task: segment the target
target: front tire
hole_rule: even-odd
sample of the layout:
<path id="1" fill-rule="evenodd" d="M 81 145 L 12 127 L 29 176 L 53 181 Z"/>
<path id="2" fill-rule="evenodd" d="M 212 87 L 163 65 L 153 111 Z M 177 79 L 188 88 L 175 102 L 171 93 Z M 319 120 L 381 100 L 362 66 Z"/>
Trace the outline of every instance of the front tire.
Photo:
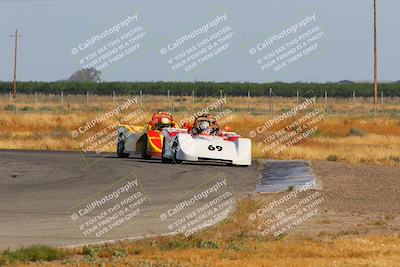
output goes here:
<path id="1" fill-rule="evenodd" d="M 165 136 L 163 140 L 162 152 L 161 159 L 163 163 L 172 163 L 172 159 L 164 157 L 165 151 L 165 147 L 166 145 L 165 140 Z"/>
<path id="2" fill-rule="evenodd" d="M 147 133 L 144 137 L 143 144 L 141 152 L 141 155 L 143 159 L 147 160 L 151 159 L 151 155 L 147 153 L 148 138 Z"/>
<path id="3" fill-rule="evenodd" d="M 117 144 L 117 156 L 120 158 L 125 158 L 129 157 L 129 153 L 124 153 L 125 147 L 125 139 L 122 139 L 122 135 L 120 135 L 119 138 L 119 140 Z"/>
<path id="4" fill-rule="evenodd" d="M 176 143 L 173 148 L 173 158 L 172 160 L 174 164 L 180 164 L 184 161 L 177 159 L 177 153 L 179 146 L 179 144 L 177 140 L 176 139 Z"/>

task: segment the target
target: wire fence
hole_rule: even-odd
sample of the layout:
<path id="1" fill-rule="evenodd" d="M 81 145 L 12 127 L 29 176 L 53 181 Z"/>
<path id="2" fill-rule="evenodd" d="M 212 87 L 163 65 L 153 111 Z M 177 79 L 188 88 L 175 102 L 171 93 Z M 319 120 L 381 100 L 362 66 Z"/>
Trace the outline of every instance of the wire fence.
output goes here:
<path id="1" fill-rule="evenodd" d="M 269 114 L 279 113 L 285 111 L 302 102 L 306 98 L 315 97 L 316 101 L 327 114 L 339 114 L 343 113 L 362 114 L 373 111 L 373 97 L 358 97 L 354 91 L 352 97 L 330 97 L 327 90 L 323 97 L 315 96 L 311 90 L 306 93 L 301 93 L 297 91 L 295 96 L 289 97 L 281 96 L 271 88 L 266 96 L 252 96 L 249 90 L 246 96 L 229 96 L 223 90 L 211 96 L 196 96 L 194 91 L 189 95 L 172 95 L 169 90 L 165 95 L 147 95 L 143 90 L 135 95 L 118 95 L 113 91 L 111 95 L 102 95 L 90 94 L 89 91 L 85 94 L 66 94 L 62 92 L 58 94 L 44 94 L 36 92 L 33 94 L 18 94 L 14 102 L 12 93 L 2 94 L 2 99 L 0 103 L 3 110 L 10 111 L 14 106 L 15 110 L 28 111 L 47 111 L 52 110 L 56 111 L 71 112 L 82 110 L 106 110 L 121 103 L 129 98 L 135 98 L 140 105 L 147 111 L 167 110 L 174 113 L 187 111 L 200 110 L 215 99 L 222 98 L 226 100 L 220 103 L 219 110 L 229 109 L 236 112 L 247 112 L 254 115 Z M 397 96 L 387 96 L 381 91 L 377 108 L 380 113 L 400 114 L 400 98 Z"/>

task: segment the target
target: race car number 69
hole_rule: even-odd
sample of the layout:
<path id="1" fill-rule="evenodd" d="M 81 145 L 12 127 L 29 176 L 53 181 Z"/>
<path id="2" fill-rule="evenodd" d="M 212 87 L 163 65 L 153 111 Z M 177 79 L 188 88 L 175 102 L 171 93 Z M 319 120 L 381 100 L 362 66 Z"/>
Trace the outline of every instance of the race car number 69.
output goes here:
<path id="1" fill-rule="evenodd" d="M 218 151 L 222 151 L 224 149 L 220 146 L 216 146 L 214 147 L 213 145 L 209 145 L 211 146 L 208 146 L 208 150 L 213 151 L 217 149 Z"/>

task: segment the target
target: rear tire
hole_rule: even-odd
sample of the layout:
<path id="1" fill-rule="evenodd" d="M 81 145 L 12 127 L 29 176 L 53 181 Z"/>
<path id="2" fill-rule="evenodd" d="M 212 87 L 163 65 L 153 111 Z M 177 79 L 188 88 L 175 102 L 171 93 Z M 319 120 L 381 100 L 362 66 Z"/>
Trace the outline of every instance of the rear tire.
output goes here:
<path id="1" fill-rule="evenodd" d="M 166 143 L 165 145 L 165 138 L 164 136 L 162 150 L 162 154 L 161 159 L 163 163 L 172 163 L 172 159 L 164 157 Z"/>
<path id="2" fill-rule="evenodd" d="M 143 147 L 142 145 L 141 155 L 143 159 L 147 160 L 151 159 L 151 155 L 149 154 L 148 154 L 147 150 L 148 138 L 147 134 L 146 134 L 143 141 Z"/>
<path id="3" fill-rule="evenodd" d="M 119 140 L 117 144 L 117 156 L 120 158 L 125 158 L 129 157 L 129 153 L 124 153 L 125 147 L 125 139 L 122 139 L 122 135 L 120 135 L 119 138 Z"/>

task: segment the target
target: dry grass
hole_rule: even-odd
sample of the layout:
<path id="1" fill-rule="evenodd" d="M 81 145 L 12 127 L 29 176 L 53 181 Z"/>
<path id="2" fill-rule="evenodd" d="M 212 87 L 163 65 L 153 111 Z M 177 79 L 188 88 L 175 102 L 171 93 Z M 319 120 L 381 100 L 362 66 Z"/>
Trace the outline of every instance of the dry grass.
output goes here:
<path id="1" fill-rule="evenodd" d="M 66 264 L 85 266 L 101 265 L 106 266 L 239 266 L 389 266 L 399 266 L 400 258 L 400 238 L 396 236 L 357 236 L 345 234 L 321 239 L 289 235 L 279 239 L 265 238 L 254 232 L 255 224 L 250 222 L 247 217 L 250 211 L 255 211 L 259 199 L 249 198 L 239 202 L 238 210 L 233 216 L 222 223 L 209 229 L 197 233 L 190 237 L 185 237 L 180 235 L 171 237 L 158 237 L 135 241 L 125 241 L 104 246 L 68 249 L 69 258 L 62 262 L 56 262 L 46 263 L 47 266 L 62 266 Z"/>
<path id="2" fill-rule="evenodd" d="M 391 237 L 367 237 L 369 238 L 338 239 L 327 242 L 308 240 L 301 240 L 287 241 L 289 240 L 264 242 L 256 241 L 231 243 L 226 247 L 219 249 L 195 248 L 171 249 L 159 249 L 132 245 L 128 248 L 129 254 L 133 254 L 137 253 L 139 255 L 131 255 L 117 262 L 121 265 L 131 264 L 133 266 L 155 266 L 178 266 L 395 266 L 400 258 L 399 254 L 400 250 L 400 239 Z M 159 240 L 160 243 L 169 243 L 165 240 Z"/>
<path id="3" fill-rule="evenodd" d="M 67 260 L 60 262 L 47 262 L 46 266 L 63 266 L 67 264 L 83 266 L 91 266 L 101 264 L 108 266 L 126 265 L 131 266 L 400 266 L 400 238 L 396 236 L 361 236 L 344 234 L 317 236 L 313 239 L 290 235 L 278 240 L 263 237 L 255 233 L 255 225 L 246 218 L 250 211 L 254 211 L 257 205 L 254 199 L 245 199 L 239 203 L 238 211 L 223 223 L 189 237 L 180 236 L 152 238 L 133 242 L 123 242 L 98 248 L 78 248 L 69 250 L 70 255 Z M 399 118 L 400 106 L 398 100 L 393 100 L 380 108 L 381 112 L 376 120 L 370 118 L 371 105 L 369 100 L 357 99 L 355 103 L 341 99 L 330 102 L 329 110 L 333 113 L 328 113 L 318 126 L 317 134 L 278 154 L 262 153 L 256 144 L 266 136 L 257 136 L 254 141 L 253 155 L 260 158 L 311 159 L 325 159 L 395 165 L 400 164 L 400 125 Z M 17 115 L 9 110 L 7 98 L 0 99 L 0 148 L 56 149 L 75 150 L 79 149 L 79 141 L 72 139 L 69 133 L 93 118 L 111 109 L 126 98 L 116 99 L 114 103 L 108 97 L 92 97 L 90 106 L 85 104 L 85 98 L 76 96 L 64 99 L 64 108 L 60 107 L 59 99 L 54 96 L 39 96 L 38 104 L 32 103 L 32 96 L 20 96 Z M 261 125 L 273 116 L 268 111 L 268 100 L 264 98 L 231 98 L 225 108 L 233 110 L 236 117 L 228 124 L 235 130 L 247 138 L 249 131 Z M 177 120 L 210 104 L 210 99 L 197 99 L 193 106 L 191 97 L 176 97 L 173 104 Z M 146 111 L 147 119 L 155 110 L 169 110 L 173 103 L 165 101 L 165 97 L 149 96 L 144 98 L 142 109 Z M 275 99 L 273 105 L 275 115 L 287 110 L 295 105 L 295 99 Z M 91 134 L 117 120 L 113 117 L 104 125 L 93 130 Z"/>
<path id="4" fill-rule="evenodd" d="M 253 155 L 256 158 L 295 159 L 335 159 L 350 162 L 364 162 L 376 164 L 396 165 L 400 164 L 400 124 L 399 120 L 400 108 L 398 99 L 388 99 L 386 104 L 379 107 L 380 111 L 377 119 L 373 120 L 370 115 L 371 103 L 369 99 L 357 98 L 355 102 L 343 99 L 330 99 L 329 104 L 329 112 L 318 125 L 318 133 L 279 153 L 263 152 L 256 144 L 279 127 L 272 127 L 269 133 L 264 133 L 254 138 Z M 34 96 L 28 95 L 21 95 L 18 99 L 18 110 L 15 115 L 6 97 L 0 98 L 0 148 L 9 149 L 80 150 L 79 141 L 85 139 L 74 139 L 70 136 L 70 132 L 83 125 L 88 121 L 111 110 L 119 104 L 124 102 L 129 97 L 120 97 L 113 100 L 109 97 L 91 96 L 87 106 L 85 96 L 64 96 L 64 106 L 61 105 L 59 96 L 51 96 L 39 95 L 38 102 L 34 104 Z M 248 99 L 237 97 L 228 97 L 228 102 L 223 108 L 231 110 L 234 117 L 227 124 L 244 137 L 248 137 L 249 131 L 257 128 L 273 117 L 292 108 L 296 105 L 296 100 L 288 98 L 273 98 L 273 114 L 269 113 L 269 99 L 261 97 Z M 144 96 L 142 105 L 133 106 L 118 117 L 121 118 L 140 107 L 145 112 L 147 120 L 155 110 L 173 110 L 177 121 L 213 103 L 218 98 L 196 98 L 193 105 L 191 97 L 171 97 L 170 102 L 164 96 Z M 87 137 L 118 121 L 117 117 L 109 118 L 103 125 L 95 127 L 85 136 Z M 314 107 L 324 110 L 321 98 Z M 111 144 L 105 149 L 111 151 L 115 150 L 115 145 Z"/>

